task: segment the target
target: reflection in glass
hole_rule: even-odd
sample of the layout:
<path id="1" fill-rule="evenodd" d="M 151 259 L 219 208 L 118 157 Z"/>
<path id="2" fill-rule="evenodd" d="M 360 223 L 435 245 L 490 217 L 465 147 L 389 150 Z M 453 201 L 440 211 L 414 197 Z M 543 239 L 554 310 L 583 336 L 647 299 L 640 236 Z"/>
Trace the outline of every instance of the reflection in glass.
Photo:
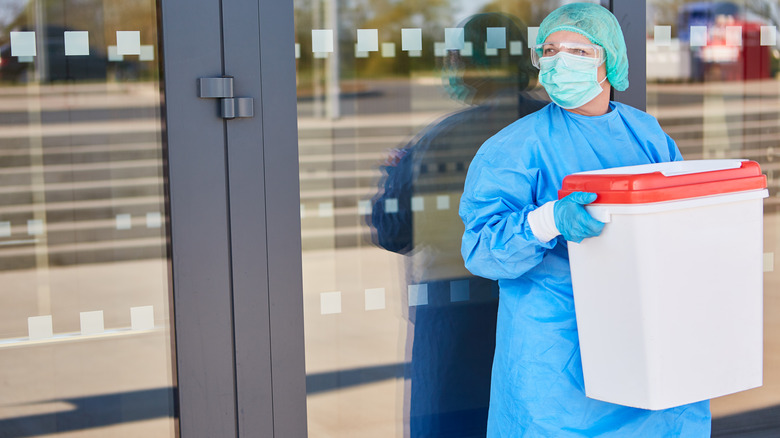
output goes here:
<path id="1" fill-rule="evenodd" d="M 295 2 L 299 141 L 309 435 L 313 436 L 412 437 L 484 436 L 495 335 L 497 288 L 489 281 L 471 276 L 464 268 L 459 248 L 463 229 L 457 210 L 469 162 L 483 141 L 510 123 L 546 104 L 546 95 L 537 82 L 528 54 L 528 33 L 557 5 L 558 1 L 393 2 L 366 0 L 350 3 L 299 0 Z"/>
<path id="2" fill-rule="evenodd" d="M 448 29 L 453 41 L 445 42 L 445 47 L 464 47 L 467 39 L 471 48 L 465 57 L 463 49 L 447 50 L 442 61 L 442 78 L 445 92 L 455 101 L 465 104 L 463 108 L 438 120 L 424 128 L 407 144 L 393 151 L 381 168 L 383 176 L 379 184 L 379 192 L 372 201 L 371 230 L 374 243 L 390 251 L 405 255 L 403 284 L 407 284 L 409 289 L 406 365 L 408 418 L 410 436 L 477 436 L 484 433 L 487 415 L 490 375 L 494 348 L 496 301 L 494 282 L 471 277 L 463 266 L 460 254 L 460 238 L 462 227 L 457 208 L 469 162 L 483 142 L 516 119 L 541 108 L 546 102 L 533 99 L 526 91 L 532 74 L 526 57 L 510 63 L 489 51 L 487 37 L 489 28 L 503 29 L 511 40 L 526 42 L 522 24 L 514 17 L 497 13 L 483 13 L 468 18 L 459 29 Z M 393 211 L 386 208 L 390 200 L 394 201 Z M 424 285 L 424 296 L 417 290 Z"/>
<path id="3" fill-rule="evenodd" d="M 774 421 L 780 413 L 780 350 L 777 343 L 780 326 L 778 303 L 778 277 L 774 272 L 773 260 L 778 241 L 778 181 L 774 174 L 777 169 L 777 141 L 780 130 L 780 117 L 778 71 L 780 67 L 780 53 L 777 46 L 777 28 L 780 17 L 780 6 L 774 1 L 689 1 L 675 2 L 647 0 L 647 91 L 648 111 L 656 117 L 663 128 L 677 143 L 686 159 L 717 158 L 740 158 L 758 161 L 768 178 L 770 197 L 764 202 L 764 216 L 765 288 L 765 348 L 764 385 L 760 388 L 713 400 L 711 406 L 713 417 L 713 436 L 739 436 L 749 429 L 751 433 L 773 435 L 779 431 Z"/>
<path id="4" fill-rule="evenodd" d="M 0 374 L 5 385 L 0 398 L 0 436 L 64 436 L 161 437 L 175 434 L 168 268 L 160 106 L 160 82 L 157 54 L 157 5 L 153 0 L 126 3 L 116 0 L 6 1 L 0 4 L 0 179 L 0 281 L 3 303 L 0 307 Z"/>

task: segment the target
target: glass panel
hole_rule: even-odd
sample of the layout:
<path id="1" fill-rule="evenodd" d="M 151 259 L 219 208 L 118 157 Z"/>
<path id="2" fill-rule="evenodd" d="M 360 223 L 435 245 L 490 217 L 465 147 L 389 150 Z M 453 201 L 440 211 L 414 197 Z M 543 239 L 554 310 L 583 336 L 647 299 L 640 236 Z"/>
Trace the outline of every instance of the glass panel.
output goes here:
<path id="1" fill-rule="evenodd" d="M 167 216 L 164 186 L 157 6 L 154 0 L 128 2 L 117 0 L 5 0 L 0 3 L 0 249 L 0 381 L 0 436 L 126 437 L 175 435 L 174 384 L 167 247 Z"/>
<path id="2" fill-rule="evenodd" d="M 712 400 L 713 436 L 740 436 L 748 430 L 753 434 L 770 436 L 780 432 L 776 420 L 780 414 L 780 320 L 780 276 L 775 271 L 774 257 L 778 247 L 779 229 L 780 193 L 775 175 L 780 118 L 778 71 L 780 67 L 777 31 L 780 8 L 775 0 L 717 2 L 647 0 L 647 90 L 648 112 L 657 117 L 662 127 L 677 143 L 686 159 L 743 158 L 759 162 L 768 178 L 770 197 L 764 201 L 764 300 L 765 318 L 764 385 L 760 388 Z"/>
<path id="3" fill-rule="evenodd" d="M 304 297 L 309 435 L 374 437 L 405 436 L 433 437 L 484 436 L 495 335 L 497 288 L 492 282 L 472 276 L 464 269 L 459 247 L 463 229 L 457 210 L 468 165 L 482 142 L 513 121 L 548 103 L 529 58 L 528 40 L 535 38 L 535 28 L 551 10 L 565 2 L 528 0 L 420 1 L 359 0 L 351 2 L 295 0 Z"/>

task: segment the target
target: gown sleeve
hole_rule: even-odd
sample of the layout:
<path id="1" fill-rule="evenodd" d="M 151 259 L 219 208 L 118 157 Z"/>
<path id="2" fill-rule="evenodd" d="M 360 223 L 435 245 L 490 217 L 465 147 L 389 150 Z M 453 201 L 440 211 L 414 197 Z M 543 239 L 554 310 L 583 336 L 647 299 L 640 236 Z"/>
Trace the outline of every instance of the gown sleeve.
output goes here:
<path id="1" fill-rule="evenodd" d="M 675 142 L 668 134 L 664 133 L 665 137 L 667 141 L 667 145 L 669 149 L 670 161 L 682 161 L 683 157 L 678 147 Z"/>
<path id="2" fill-rule="evenodd" d="M 465 226 L 461 249 L 466 268 L 475 275 L 494 280 L 518 278 L 541 262 L 547 250 L 554 247 L 558 239 L 543 243 L 535 237 L 527 221 L 527 214 L 538 207 L 536 203 L 540 195 L 539 169 L 527 169 L 513 160 L 501 159 L 494 162 L 478 154 L 470 165 L 460 205 L 459 212 Z"/>

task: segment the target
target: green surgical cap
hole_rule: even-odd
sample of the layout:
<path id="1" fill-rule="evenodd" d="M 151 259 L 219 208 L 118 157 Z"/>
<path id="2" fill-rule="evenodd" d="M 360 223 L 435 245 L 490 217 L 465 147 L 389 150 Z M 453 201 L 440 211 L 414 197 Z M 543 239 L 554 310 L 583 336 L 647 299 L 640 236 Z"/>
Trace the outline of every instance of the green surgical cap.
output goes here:
<path id="1" fill-rule="evenodd" d="M 574 3 L 560 7 L 549 14 L 540 25 L 536 43 L 540 44 L 544 42 L 550 34 L 559 31 L 569 31 L 581 34 L 588 38 L 591 42 L 605 48 L 607 78 L 612 86 L 618 91 L 622 91 L 628 88 L 628 64 L 627 51 L 621 28 L 615 16 L 602 6 L 590 3 Z"/>

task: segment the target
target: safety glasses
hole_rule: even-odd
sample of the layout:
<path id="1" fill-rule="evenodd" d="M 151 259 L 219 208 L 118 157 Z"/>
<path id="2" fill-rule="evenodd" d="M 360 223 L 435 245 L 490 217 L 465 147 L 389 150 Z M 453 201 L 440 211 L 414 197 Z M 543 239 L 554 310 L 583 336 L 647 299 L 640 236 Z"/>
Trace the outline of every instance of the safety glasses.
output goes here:
<path id="1" fill-rule="evenodd" d="M 603 48 L 598 45 L 586 43 L 560 42 L 547 42 L 533 46 L 531 53 L 531 59 L 533 64 L 536 68 L 540 68 L 540 59 L 546 57 L 551 57 L 561 53 L 565 53 L 586 58 L 593 59 L 596 66 L 601 65 L 605 60 Z"/>

